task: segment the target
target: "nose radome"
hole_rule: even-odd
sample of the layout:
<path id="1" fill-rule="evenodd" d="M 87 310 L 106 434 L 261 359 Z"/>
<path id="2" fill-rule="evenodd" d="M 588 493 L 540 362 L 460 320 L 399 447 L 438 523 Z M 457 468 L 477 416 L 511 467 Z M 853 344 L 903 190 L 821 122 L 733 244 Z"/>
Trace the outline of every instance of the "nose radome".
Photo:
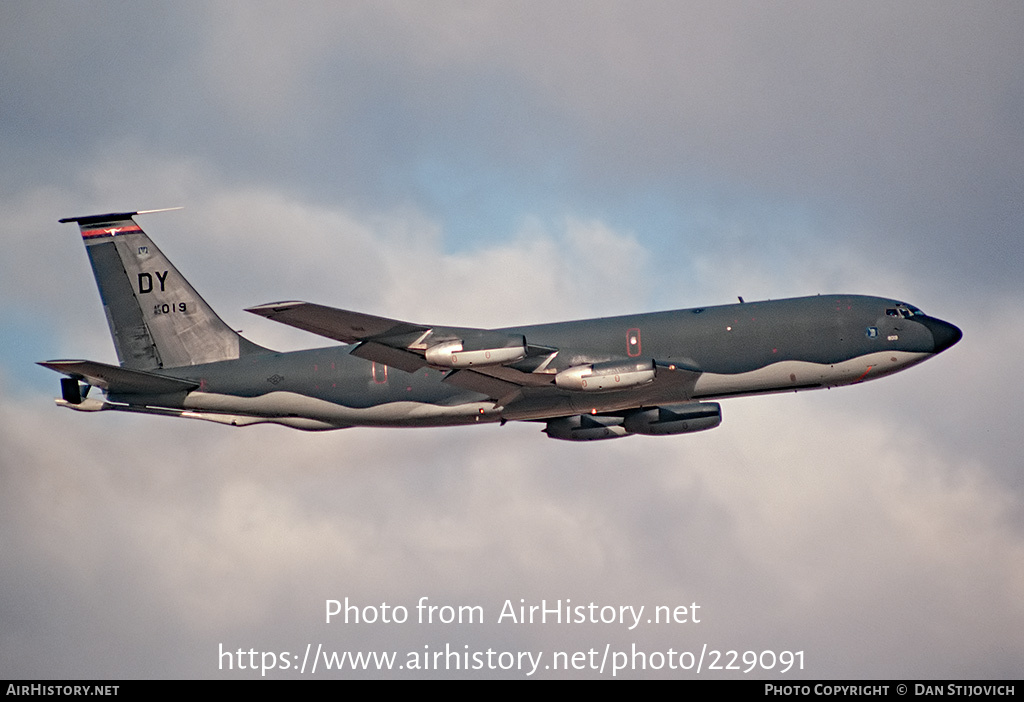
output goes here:
<path id="1" fill-rule="evenodd" d="M 938 353 L 943 351 L 956 344 L 963 336 L 962 331 L 956 326 L 938 319 L 928 318 L 923 321 L 931 332 L 934 340 L 934 353 Z"/>

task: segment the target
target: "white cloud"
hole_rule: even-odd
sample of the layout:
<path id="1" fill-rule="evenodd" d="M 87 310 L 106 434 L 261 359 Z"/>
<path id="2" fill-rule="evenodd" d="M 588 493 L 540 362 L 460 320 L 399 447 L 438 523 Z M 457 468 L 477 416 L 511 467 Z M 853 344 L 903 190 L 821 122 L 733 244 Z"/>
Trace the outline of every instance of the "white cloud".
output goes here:
<path id="1" fill-rule="evenodd" d="M 256 636 L 279 647 L 317 635 L 324 597 L 411 605 L 424 594 L 435 602 L 481 603 L 493 614 L 504 599 L 524 597 L 636 604 L 703 603 L 705 626 L 672 632 L 484 627 L 488 633 L 546 649 L 639 639 L 650 647 L 691 644 L 702 636 L 732 646 L 798 646 L 808 648 L 809 674 L 856 675 L 863 673 L 933 675 L 955 663 L 969 676 L 983 670 L 986 651 L 1000 641 L 995 672 L 1019 651 L 1024 542 L 1013 517 L 1019 505 L 976 463 L 961 464 L 934 444 L 919 421 L 894 426 L 881 417 L 828 409 L 810 394 L 726 402 L 726 426 L 707 434 L 659 439 L 640 437 L 588 446 L 551 442 L 534 427 L 399 431 L 360 429 L 316 436 L 269 427 L 242 430 L 142 417 L 80 416 L 54 409 L 37 396 L 6 403 L 4 468 L 8 588 L 33 613 L 46 609 L 15 572 L 59 573 L 70 611 L 108 612 L 136 644 L 152 651 L 165 630 L 211 653 L 190 675 L 213 675 L 215 643 Z M 322 635 L 348 644 L 417 646 L 473 635 L 471 631 L 366 628 L 358 633 L 334 628 Z M 90 618 L 74 615 L 63 622 L 67 645 L 74 648 L 93 635 Z M 21 629 L 18 646 L 32 652 L 49 645 Z M 822 661 L 838 646 L 847 662 L 834 667 Z M 182 673 L 170 656 L 165 673 Z M 58 430 L 62 442 L 39 440 Z M 901 621 L 899 637 L 890 632 L 891 621 Z M 910 668 L 903 654 L 918 651 Z"/>
<path id="2" fill-rule="evenodd" d="M 835 291 L 899 295 L 965 328 L 960 346 L 906 374 L 845 390 L 724 402 L 725 426 L 701 435 L 576 445 L 550 441 L 533 425 L 411 431 L 356 429 L 314 436 L 267 426 L 243 430 L 150 417 L 76 414 L 53 407 L 47 394 L 10 388 L 34 358 L 5 358 L 0 377 L 0 554 L 0 660 L 19 677 L 214 676 L 217 644 L 291 650 L 313 638 L 344 647 L 416 647 L 451 640 L 553 649 L 629 642 L 633 634 L 608 627 L 348 628 L 322 625 L 324 597 L 413 604 L 416 597 L 493 607 L 519 597 L 629 604 L 703 604 L 704 624 L 637 634 L 654 646 L 807 649 L 807 676 L 1011 677 L 1021 660 L 1022 533 L 1019 440 L 1019 296 L 986 296 L 989 266 L 1013 267 L 993 222 L 1008 217 L 1015 157 L 1012 85 L 1020 34 L 1014 14 L 885 7 L 889 22 L 858 10 L 660 5 L 540 8 L 530 4 L 444 6 L 396 3 L 279 9 L 221 4 L 205 10 L 201 40 L 168 22 L 167 43 L 191 53 L 141 51 L 137 73 L 68 50 L 10 62 L 33 108 L 13 134 L 32 137 L 31 174 L 9 173 L 0 292 L 25 331 L 25 317 L 61 340 L 53 355 L 113 358 L 103 316 L 77 235 L 56 218 L 102 211 L 185 205 L 186 211 L 142 218 L 143 225 L 222 316 L 257 342 L 286 349 L 328 342 L 242 313 L 243 307 L 289 297 L 426 322 L 490 326 L 612 314 L 650 308 Z M 537 152 L 559 164 L 555 215 L 517 211 L 508 240 L 451 241 L 457 222 L 443 220 L 369 161 L 346 163 L 330 184 L 311 183 L 340 156 L 376 139 L 401 144 L 385 156 L 402 172 L 448 151 L 477 154 L 497 171 L 485 197 L 534 168 Z M 648 190 L 694 202 L 704 195 L 680 187 L 708 176 L 728 193 L 693 230 L 657 243 L 611 224 Z M 99 105 L 61 122 L 41 67 L 74 62 L 78 90 Z M 39 39 L 65 28 L 53 15 L 25 27 L 17 46 L 69 46 Z M 107 99 L 137 75 L 156 79 L 138 102 Z M 943 249 L 950 214 L 980 220 Z M 378 198 L 358 209 L 343 179 L 360 179 Z M 573 204 L 608 196 L 614 219 Z M 962 277 L 941 275 L 975 261 L 985 265 Z M 788 193 L 790 204 L 760 201 L 766 191 Z M 887 211 L 891 230 L 870 220 Z"/>
<path id="3" fill-rule="evenodd" d="M 108 612 L 144 647 L 156 645 L 145 623 L 155 618 L 181 638 L 212 649 L 217 640 L 309 636 L 324 597 L 409 604 L 422 595 L 453 603 L 483 603 L 489 610 L 516 597 L 654 604 L 702 602 L 713 640 L 753 646 L 799 645 L 820 652 L 842 645 L 847 664 L 815 670 L 837 675 L 898 674 L 901 650 L 921 651 L 913 665 L 919 675 L 936 675 L 965 650 L 979 660 L 994 637 L 1013 652 L 1024 556 L 1015 495 L 1002 488 L 984 453 L 950 452 L 923 415 L 895 423 L 890 412 L 877 412 L 882 383 L 845 391 L 726 402 L 726 427 L 698 436 L 573 445 L 549 441 L 533 426 L 403 432 L 361 429 L 314 436 L 270 427 L 239 430 L 143 417 L 81 416 L 57 410 L 40 397 L 13 397 L 5 419 L 8 549 L 23 571 L 66 574 L 63 596 Z M 313 206 L 267 190 L 216 190 L 187 167 L 183 179 L 210 193 L 184 213 L 147 218 L 188 275 L 191 260 L 231 298 L 290 288 L 320 301 L 359 297 L 413 320 L 440 314 L 481 324 L 501 324 L 509 315 L 584 316 L 612 290 L 625 290 L 611 305 L 624 312 L 645 295 L 644 275 L 656 263 L 635 239 L 595 220 L 530 221 L 511 242 L 448 255 L 440 228 L 413 210 L 370 216 Z M 625 644 L 627 633 L 524 628 L 511 634 L 520 644 L 541 647 L 592 645 L 592 636 Z M 450 637 L 448 630 L 332 632 L 340 643 L 416 646 Z M 76 646 L 95 623 L 89 617 L 68 627 L 67 645 Z M 38 613 L 46 608 L 17 578 L 7 584 Z M 865 623 L 865 612 L 902 623 L 904 635 L 893 638 L 883 623 Z M 902 384 L 930 402 L 923 368 Z M 638 633 L 649 646 L 669 645 L 679 632 Z M 26 652 L 46 648 L 29 627 L 16 630 L 32 639 Z M 194 674 L 212 674 L 213 664 L 199 656 Z M 966 613 L 957 607 L 966 601 L 987 603 Z M 954 360 L 959 348 L 924 369 Z M 993 347 L 984 367 L 1001 358 Z M 63 441 L 44 441 L 56 429 Z"/>

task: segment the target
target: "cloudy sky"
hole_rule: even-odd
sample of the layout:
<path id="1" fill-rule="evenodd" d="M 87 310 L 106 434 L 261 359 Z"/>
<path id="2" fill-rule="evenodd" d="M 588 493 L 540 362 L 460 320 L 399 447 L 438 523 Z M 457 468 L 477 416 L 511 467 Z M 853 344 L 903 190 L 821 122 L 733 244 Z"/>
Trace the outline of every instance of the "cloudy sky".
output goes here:
<path id="1" fill-rule="evenodd" d="M 415 652 L 441 650 L 543 653 L 539 677 L 609 677 L 610 672 L 546 670 L 555 651 L 804 651 L 804 671 L 748 673 L 773 678 L 1019 678 L 1024 650 L 1024 461 L 1021 456 L 1024 226 L 1024 9 L 1019 3 L 621 2 L 132 3 L 16 1 L 0 3 L 0 241 L 0 675 L 19 678 L 252 677 L 260 672 L 227 670 L 219 649 L 299 653 L 306 650 Z M 260 344 L 286 350 L 322 344 L 322 339 L 248 315 L 242 308 L 278 299 L 302 299 L 394 317 L 465 326 L 495 326 L 833 292 L 902 298 L 964 329 L 963 342 L 934 360 L 894 377 L 841 390 L 725 401 L 723 426 L 699 435 L 574 444 L 548 440 L 535 424 L 423 430 L 356 429 L 312 435 L 272 426 L 243 429 L 141 416 L 79 415 L 53 406 L 59 378 L 32 362 L 56 357 L 116 361 L 78 231 L 59 217 L 174 206 L 185 210 L 140 218 L 143 226 L 224 319 Z M 640 626 L 497 623 L 502 604 L 523 600 L 618 606 L 700 605 L 700 622 Z M 410 607 L 407 624 L 325 624 L 325 599 Z M 483 625 L 419 625 L 413 608 L 421 596 L 438 605 L 480 605 Z M 697 676 L 692 672 L 647 669 L 631 676 Z M 700 677 L 743 676 L 739 672 L 702 670 Z M 516 669 L 469 674 L 525 677 Z"/>

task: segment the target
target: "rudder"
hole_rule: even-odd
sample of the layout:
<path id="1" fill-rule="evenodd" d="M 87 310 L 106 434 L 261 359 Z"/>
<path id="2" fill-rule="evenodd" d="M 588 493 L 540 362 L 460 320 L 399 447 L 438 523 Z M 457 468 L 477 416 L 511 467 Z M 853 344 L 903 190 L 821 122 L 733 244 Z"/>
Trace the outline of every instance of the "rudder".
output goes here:
<path id="1" fill-rule="evenodd" d="M 61 223 L 75 222 L 79 225 L 101 297 L 120 365 L 135 370 L 153 370 L 235 359 L 244 354 L 267 351 L 245 339 L 223 322 L 170 262 L 132 218 L 141 212 L 125 212 L 60 219 Z"/>

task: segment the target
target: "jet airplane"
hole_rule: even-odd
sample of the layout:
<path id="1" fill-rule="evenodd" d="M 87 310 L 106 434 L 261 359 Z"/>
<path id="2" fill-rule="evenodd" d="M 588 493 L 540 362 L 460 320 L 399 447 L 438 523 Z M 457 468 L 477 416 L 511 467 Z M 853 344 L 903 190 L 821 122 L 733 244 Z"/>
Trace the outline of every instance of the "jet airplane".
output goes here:
<path id="1" fill-rule="evenodd" d="M 270 423 L 305 430 L 327 430 L 359 426 L 426 427 L 517 421 L 543 422 L 548 437 L 576 441 L 696 432 L 719 426 L 722 416 L 718 399 L 852 385 L 896 373 L 938 354 L 959 341 L 960 329 L 892 298 L 841 294 L 733 304 L 508 328 L 486 329 L 414 323 L 300 301 L 264 303 L 246 311 L 334 340 L 342 345 L 279 353 L 250 342 L 223 323 L 133 219 L 142 211 L 65 218 L 79 226 L 98 287 L 120 365 L 84 360 L 52 360 L 40 364 L 63 374 L 59 406 L 89 412 L 110 410 L 199 419 L 236 426 Z M 96 386 L 103 397 L 88 392 Z"/>

